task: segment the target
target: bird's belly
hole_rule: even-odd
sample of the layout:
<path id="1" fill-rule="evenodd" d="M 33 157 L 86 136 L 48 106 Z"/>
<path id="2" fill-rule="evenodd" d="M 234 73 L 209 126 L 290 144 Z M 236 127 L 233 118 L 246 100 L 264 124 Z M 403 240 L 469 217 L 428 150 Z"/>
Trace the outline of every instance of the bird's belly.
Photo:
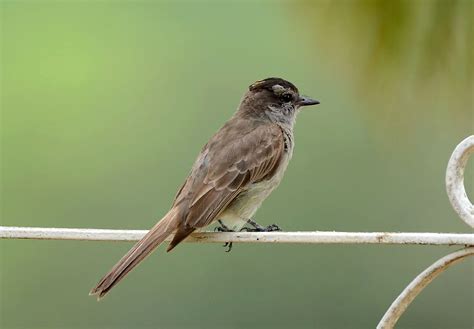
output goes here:
<path id="1" fill-rule="evenodd" d="M 244 191 L 243 191 L 230 203 L 219 217 L 223 220 L 226 225 L 236 230 L 241 228 L 244 225 L 246 220 L 253 218 L 254 215 L 263 202 L 279 184 L 281 181 L 289 160 L 289 156 L 287 156 L 280 168 L 271 179 L 252 184 Z"/>

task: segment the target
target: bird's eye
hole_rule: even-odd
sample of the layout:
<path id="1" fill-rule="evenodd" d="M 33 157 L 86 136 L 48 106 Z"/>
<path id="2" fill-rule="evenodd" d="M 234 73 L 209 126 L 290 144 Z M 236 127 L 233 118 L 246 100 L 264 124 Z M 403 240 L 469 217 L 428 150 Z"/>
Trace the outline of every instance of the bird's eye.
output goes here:
<path id="1" fill-rule="evenodd" d="M 288 93 L 283 94 L 281 96 L 281 100 L 285 102 L 288 102 L 292 100 L 292 95 Z"/>

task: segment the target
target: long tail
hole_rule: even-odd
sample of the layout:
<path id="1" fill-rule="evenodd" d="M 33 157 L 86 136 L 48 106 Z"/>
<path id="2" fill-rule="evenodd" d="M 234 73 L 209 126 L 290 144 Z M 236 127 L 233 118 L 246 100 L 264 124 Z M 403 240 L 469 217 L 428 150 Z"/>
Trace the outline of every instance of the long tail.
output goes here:
<path id="1" fill-rule="evenodd" d="M 107 294 L 121 279 L 144 259 L 170 235 L 177 227 L 178 220 L 176 218 L 179 212 L 177 208 L 172 208 L 152 229 L 125 254 L 122 258 L 99 282 L 89 293 L 91 295 L 97 295 L 97 299 L 99 300 Z"/>

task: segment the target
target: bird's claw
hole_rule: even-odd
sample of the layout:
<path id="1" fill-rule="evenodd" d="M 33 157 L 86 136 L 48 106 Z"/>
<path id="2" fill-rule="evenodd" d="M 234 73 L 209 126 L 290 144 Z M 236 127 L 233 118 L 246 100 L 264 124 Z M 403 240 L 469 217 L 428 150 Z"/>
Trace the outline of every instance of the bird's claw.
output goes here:
<path id="1" fill-rule="evenodd" d="M 214 230 L 216 232 L 234 232 L 234 230 L 233 230 L 228 227 L 220 220 L 218 220 L 220 226 L 215 227 Z M 227 242 L 222 246 L 229 248 L 224 252 L 230 252 L 232 249 L 233 242 Z"/>
<path id="2" fill-rule="evenodd" d="M 228 253 L 229 252 L 232 250 L 233 243 L 231 242 L 226 242 L 223 246 L 223 247 L 227 247 L 228 249 L 224 251 Z"/>
<path id="3" fill-rule="evenodd" d="M 251 232 L 268 232 L 281 231 L 281 229 L 278 225 L 274 224 L 270 224 L 272 225 L 265 227 L 260 226 L 251 228 L 247 227 L 243 227 L 240 231 Z"/>
<path id="4" fill-rule="evenodd" d="M 275 224 L 270 224 L 272 225 L 267 226 L 265 229 L 266 232 L 281 231 L 283 230 L 279 227 L 279 226 Z"/>

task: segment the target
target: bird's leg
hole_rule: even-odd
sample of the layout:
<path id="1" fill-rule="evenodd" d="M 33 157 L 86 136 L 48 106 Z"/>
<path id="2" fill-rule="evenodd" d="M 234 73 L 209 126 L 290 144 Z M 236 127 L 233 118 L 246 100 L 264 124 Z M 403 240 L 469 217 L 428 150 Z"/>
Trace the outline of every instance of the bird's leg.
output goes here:
<path id="1" fill-rule="evenodd" d="M 220 220 L 218 220 L 218 223 L 221 225 L 214 228 L 214 231 L 223 232 L 234 232 L 233 230 L 228 227 Z M 227 242 L 222 246 L 229 248 L 224 252 L 230 252 L 232 249 L 233 242 Z"/>
<path id="2" fill-rule="evenodd" d="M 214 231 L 223 232 L 235 232 L 227 226 L 221 221 L 223 220 L 218 220 L 218 223 L 221 225 L 216 227 L 215 226 Z"/>
<path id="3" fill-rule="evenodd" d="M 231 242 L 226 242 L 223 246 L 223 247 L 227 247 L 227 250 L 224 251 L 227 252 L 227 253 L 231 251 L 232 249 L 233 243 Z"/>
<path id="4" fill-rule="evenodd" d="M 262 226 L 253 220 L 252 219 L 248 219 L 246 222 L 252 226 L 253 228 L 244 227 L 240 230 L 242 231 L 253 232 L 266 232 L 281 231 L 281 229 L 278 225 L 274 224 L 270 225 L 266 227 Z"/>

